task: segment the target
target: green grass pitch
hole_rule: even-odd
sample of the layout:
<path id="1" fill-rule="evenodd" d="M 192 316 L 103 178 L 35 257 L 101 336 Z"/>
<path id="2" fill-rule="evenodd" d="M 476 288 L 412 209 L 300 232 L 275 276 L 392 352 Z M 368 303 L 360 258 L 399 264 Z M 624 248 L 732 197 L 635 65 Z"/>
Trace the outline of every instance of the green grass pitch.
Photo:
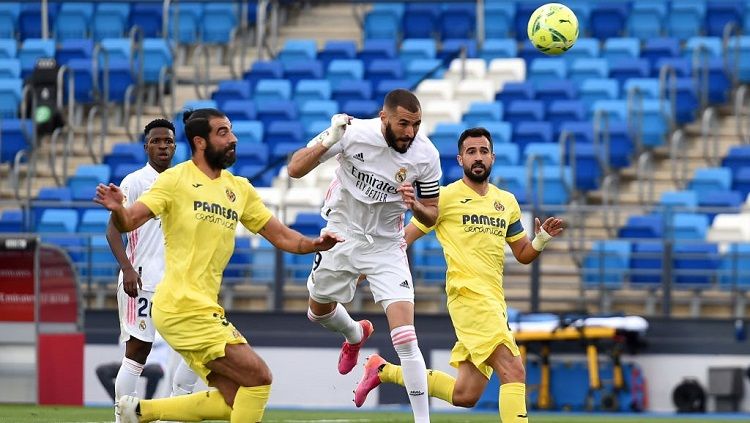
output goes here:
<path id="1" fill-rule="evenodd" d="M 112 410 L 108 408 L 78 407 L 44 407 L 28 405 L 0 405 L 0 423 L 113 423 Z M 281 410 L 267 410 L 263 423 L 348 423 L 407 423 L 412 421 L 411 414 L 406 412 L 333 411 Z M 712 418 L 708 415 L 692 416 L 659 416 L 631 414 L 622 416 L 586 414 L 542 413 L 536 414 L 532 412 L 530 416 L 530 422 L 537 423 L 690 423 L 738 423 L 750 419 L 747 415 L 736 418 Z M 431 420 L 436 423 L 498 423 L 500 418 L 494 413 L 438 413 L 434 412 Z"/>

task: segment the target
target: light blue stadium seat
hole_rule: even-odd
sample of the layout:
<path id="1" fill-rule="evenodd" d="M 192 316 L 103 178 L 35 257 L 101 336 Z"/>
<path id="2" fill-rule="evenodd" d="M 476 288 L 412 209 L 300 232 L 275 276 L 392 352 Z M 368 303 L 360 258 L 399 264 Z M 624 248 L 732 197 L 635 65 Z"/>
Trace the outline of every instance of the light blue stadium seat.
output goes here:
<path id="1" fill-rule="evenodd" d="M 183 105 L 183 110 L 196 110 L 204 108 L 217 108 L 217 103 L 213 100 L 192 99 L 194 100 L 187 100 Z"/>
<path id="2" fill-rule="evenodd" d="M 268 145 L 257 142 L 250 143 L 248 142 L 238 142 L 236 150 L 236 160 L 235 167 L 239 169 L 249 165 L 264 166 L 268 163 L 269 155 L 269 149 Z"/>
<path id="3" fill-rule="evenodd" d="M 364 63 L 358 59 L 353 59 L 349 60 L 335 60 L 331 61 L 327 69 L 326 78 L 331 82 L 332 88 L 334 88 L 345 81 L 356 80 L 362 80 L 364 76 Z"/>
<path id="4" fill-rule="evenodd" d="M 239 20 L 238 4 L 234 3 L 210 2 L 204 5 L 202 20 L 200 23 L 202 34 L 202 40 L 205 43 L 218 44 L 224 45 L 229 44 L 232 39 Z"/>
<path id="5" fill-rule="evenodd" d="M 629 35 L 644 41 L 653 38 L 661 36 L 664 28 L 663 21 L 667 12 L 667 3 L 656 1 L 635 1 L 628 16 L 627 26 Z"/>
<path id="6" fill-rule="evenodd" d="M 541 121 L 545 119 L 545 106 L 543 102 L 534 100 L 516 100 L 505 106 L 505 113 L 504 120 L 512 123 L 516 123 L 522 121 Z"/>
<path id="7" fill-rule="evenodd" d="M 690 37 L 699 35 L 704 24 L 704 19 L 706 6 L 704 1 L 680 2 L 671 2 L 671 8 L 667 16 L 667 27 L 669 35 L 681 39 L 686 39 Z"/>
<path id="8" fill-rule="evenodd" d="M 249 121 L 234 121 L 232 124 L 232 129 L 238 140 L 238 145 L 242 143 L 248 144 L 253 143 L 262 143 L 264 139 L 264 127 L 263 123 L 257 120 L 253 120 Z"/>
<path id="9" fill-rule="evenodd" d="M 698 206 L 698 197 L 696 192 L 691 190 L 685 190 L 681 191 L 671 191 L 663 192 L 660 197 L 659 204 L 664 207 L 664 210 L 671 213 L 672 212 L 680 211 L 685 212 L 693 212 Z"/>
<path id="10" fill-rule="evenodd" d="M 690 239 L 701 240 L 705 239 L 706 234 L 709 224 L 709 219 L 707 215 L 702 213 L 674 213 L 672 220 L 671 235 L 676 239 L 681 239 L 685 240 Z M 667 233 L 668 237 L 671 233 Z"/>
<path id="11" fill-rule="evenodd" d="M 340 108 L 342 108 L 345 102 L 353 100 L 370 100 L 372 97 L 372 86 L 370 81 L 366 80 L 351 80 L 343 84 L 332 84 L 332 90 L 331 99 L 338 102 Z"/>
<path id="12" fill-rule="evenodd" d="M 527 80 L 533 83 L 544 81 L 550 79 L 563 79 L 567 78 L 568 74 L 567 64 L 563 58 L 542 58 L 532 61 L 527 76 Z"/>
<path id="13" fill-rule="evenodd" d="M 555 128 L 559 127 L 563 122 L 570 121 L 576 121 L 585 120 L 587 117 L 587 105 L 583 101 L 577 100 L 554 100 L 549 103 L 546 115 L 547 120 L 553 124 Z"/>
<path id="14" fill-rule="evenodd" d="M 497 101 L 491 102 L 472 102 L 469 106 L 469 108 L 462 118 L 462 121 L 466 123 L 470 127 L 476 127 L 482 121 L 501 121 L 503 118 L 503 112 L 504 110 L 502 102 Z"/>
<path id="15" fill-rule="evenodd" d="M 58 41 L 70 39 L 83 39 L 90 36 L 90 25 L 94 11 L 94 4 L 81 2 L 67 2 L 62 3 L 55 20 L 54 27 L 54 33 L 55 37 Z"/>
<path id="16" fill-rule="evenodd" d="M 303 125 L 305 129 L 305 136 L 304 138 L 309 140 L 326 130 L 330 127 L 330 119 L 325 120 L 319 120 L 313 121 L 306 125 Z"/>
<path id="17" fill-rule="evenodd" d="M 322 64 L 322 68 L 326 69 L 328 64 L 333 60 L 338 59 L 352 59 L 356 58 L 357 52 L 357 45 L 355 41 L 351 40 L 327 40 L 322 50 L 317 52 L 317 58 Z"/>
<path id="18" fill-rule="evenodd" d="M 38 39 L 30 38 L 24 40 L 18 53 L 18 57 L 21 63 L 22 77 L 25 77 L 31 73 L 35 67 L 36 61 L 40 58 L 55 58 L 55 41 L 50 39 Z"/>
<path id="19" fill-rule="evenodd" d="M 111 63 L 117 60 L 130 61 L 131 57 L 131 41 L 127 38 L 108 38 L 101 40 L 100 45 L 101 50 L 98 58 L 100 66 L 104 67 L 105 60 L 107 60 Z"/>
<path id="20" fill-rule="evenodd" d="M 669 129 L 669 124 L 667 118 L 664 113 L 668 116 L 672 115 L 670 104 L 660 104 L 660 100 L 644 100 L 642 104 L 642 110 L 643 114 L 642 121 L 642 141 L 644 145 L 655 147 L 661 146 L 665 144 Z"/>
<path id="21" fill-rule="evenodd" d="M 307 236 L 315 237 L 319 236 L 322 229 L 326 224 L 326 222 L 318 212 L 302 212 L 297 214 L 294 221 L 290 226 L 290 227 Z"/>
<path id="22" fill-rule="evenodd" d="M 330 100 L 331 98 L 332 90 L 330 81 L 323 79 L 311 79 L 313 80 L 304 79 L 299 81 L 295 87 L 294 94 L 294 100 L 300 110 L 307 101 L 316 100 Z"/>
<path id="23" fill-rule="evenodd" d="M 721 37 L 711 36 L 695 36 L 688 39 L 683 50 L 683 55 L 687 58 L 692 58 L 695 50 L 700 51 L 702 56 L 706 55 L 714 57 L 718 57 L 722 56 L 722 41 Z"/>
<path id="24" fill-rule="evenodd" d="M 77 169 L 75 174 L 68 179 L 67 185 L 71 190 L 73 200 L 90 200 L 94 198 L 96 186 L 100 183 L 106 184 L 110 181 L 111 171 L 108 165 L 101 165 L 91 164 L 89 165 L 80 165 Z"/>
<path id="25" fill-rule="evenodd" d="M 119 164 L 129 163 L 145 165 L 147 159 L 143 144 L 141 143 L 132 143 L 126 142 L 124 143 L 118 143 L 114 145 L 111 153 L 105 156 L 103 163 L 109 166 L 113 171 Z"/>
<path id="26" fill-rule="evenodd" d="M 699 196 L 710 192 L 719 190 L 724 191 L 732 189 L 732 176 L 731 169 L 722 167 L 715 167 L 713 168 L 700 168 L 696 170 L 693 179 L 688 183 L 688 188 L 696 191 Z"/>
<path id="27" fill-rule="evenodd" d="M 727 250 L 721 257 L 719 280 L 720 287 L 724 289 L 738 289 L 742 291 L 746 291 L 750 290 L 750 244 L 746 243 L 730 244 Z"/>
<path id="28" fill-rule="evenodd" d="M 593 78 L 600 79 L 609 77 L 609 64 L 607 60 L 602 58 L 598 58 L 594 59 L 578 59 L 573 62 L 570 67 L 568 77 L 575 82 L 579 83 L 584 80 Z"/>
<path id="29" fill-rule="evenodd" d="M 658 78 L 631 78 L 626 80 L 623 88 L 626 95 L 627 95 L 632 91 L 636 91 L 641 95 L 643 99 L 659 99 L 659 82 Z"/>
<path id="30" fill-rule="evenodd" d="M 254 91 L 255 91 L 253 97 L 256 103 L 257 109 L 260 110 L 265 102 L 275 100 L 288 100 L 292 98 L 292 85 L 291 81 L 284 79 L 274 80 L 264 79 L 258 81 Z"/>
<path id="31" fill-rule="evenodd" d="M 232 122 L 239 120 L 256 120 L 257 114 L 255 104 L 253 100 L 248 99 L 246 100 L 225 100 L 220 108 Z"/>
<path id="32" fill-rule="evenodd" d="M 541 175 L 537 168 L 532 174 L 532 186 L 530 191 L 527 195 L 527 201 L 533 203 L 541 200 L 544 204 L 551 205 L 556 205 L 567 204 L 570 198 L 570 190 L 573 186 L 572 175 L 569 166 L 551 165 L 541 165 Z M 542 190 L 540 199 L 537 190 L 541 187 Z"/>
<path id="33" fill-rule="evenodd" d="M 102 234 L 106 232 L 110 216 L 109 211 L 102 209 L 89 209 L 84 211 L 77 229 L 77 232 L 82 233 L 95 233 Z"/>
<path id="34" fill-rule="evenodd" d="M 490 177 L 492 183 L 502 189 L 513 193 L 520 204 L 526 204 L 527 201 L 526 188 L 527 183 L 526 178 L 526 167 L 522 165 L 517 166 L 504 166 L 506 167 L 493 168 L 493 172 Z"/>
<path id="35" fill-rule="evenodd" d="M 595 38 L 588 38 L 582 37 L 577 40 L 573 47 L 570 48 L 562 57 L 567 61 L 568 65 L 572 64 L 575 60 L 597 58 L 601 56 L 601 50 L 600 41 Z"/>
<path id="36" fill-rule="evenodd" d="M 40 221 L 36 228 L 37 232 L 60 233 L 75 233 L 78 223 L 78 215 L 75 210 L 65 209 L 47 209 L 42 213 Z"/>
<path id="37" fill-rule="evenodd" d="M 499 121 L 480 121 L 477 125 L 486 129 L 490 132 L 494 146 L 498 148 L 498 144 L 503 144 L 510 143 L 512 139 L 512 126 L 509 122 Z"/>
<path id="38" fill-rule="evenodd" d="M 299 118 L 305 128 L 314 122 L 319 121 L 326 121 L 330 127 L 330 120 L 333 115 L 339 113 L 339 107 L 336 101 L 330 100 L 312 100 L 305 103 L 300 109 L 300 113 Z"/>
<path id="39" fill-rule="evenodd" d="M 396 40 L 400 38 L 401 18 L 390 11 L 380 10 L 372 10 L 365 15 L 363 33 L 365 40 Z"/>
<path id="40" fill-rule="evenodd" d="M 374 88 L 378 83 L 384 80 L 392 80 L 403 79 L 405 75 L 403 64 L 399 59 L 374 59 L 366 65 L 365 78 L 371 82 Z"/>
<path id="41" fill-rule="evenodd" d="M 105 38 L 118 38 L 126 35 L 130 12 L 130 5 L 127 3 L 98 3 L 91 22 L 91 31 L 94 40 L 99 41 Z"/>
<path id="42" fill-rule="evenodd" d="M 354 117 L 364 119 L 376 117 L 382 108 L 381 104 L 372 100 L 349 100 L 344 102 L 341 108 L 342 112 Z"/>
<path id="43" fill-rule="evenodd" d="M 143 40 L 143 53 L 144 57 L 143 76 L 145 83 L 154 84 L 158 83 L 160 74 L 164 68 L 166 70 L 172 68 L 173 62 L 173 57 L 168 42 L 162 38 L 147 38 Z"/>
<path id="44" fill-rule="evenodd" d="M 274 121 L 266 129 L 265 134 L 264 143 L 271 146 L 283 143 L 290 143 L 299 144 L 307 141 L 304 137 L 304 127 L 302 123 L 298 121 Z"/>
<path id="45" fill-rule="evenodd" d="M 283 77 L 283 66 L 281 62 L 276 60 L 270 61 L 258 61 L 254 62 L 249 71 L 243 74 L 243 79 L 250 82 L 253 89 L 254 89 L 257 82 L 263 79 L 278 79 Z"/>
<path id="46" fill-rule="evenodd" d="M 513 126 L 513 143 L 518 144 L 522 151 L 525 147 L 525 146 L 531 143 L 549 143 L 553 142 L 553 128 L 551 123 L 546 121 L 521 121 Z"/>
<path id="47" fill-rule="evenodd" d="M 169 23 L 170 39 L 176 39 L 179 44 L 196 44 L 200 39 L 202 27 L 204 6 L 203 3 L 193 2 L 182 2 L 171 7 L 170 10 L 171 14 Z"/>
<path id="48" fill-rule="evenodd" d="M 300 61 L 315 60 L 317 56 L 317 45 L 315 40 L 309 39 L 290 39 L 285 41 L 284 46 L 276 58 L 282 63 L 290 63 L 296 61 Z"/>
<path id="49" fill-rule="evenodd" d="M 479 57 L 483 59 L 488 63 L 497 58 L 512 58 L 517 56 L 518 50 L 516 39 L 511 38 L 501 38 L 497 39 L 486 39 L 479 51 Z"/>
<path id="50" fill-rule="evenodd" d="M 16 3 L 4 3 L 0 5 L 0 39 L 15 39 L 18 23 L 18 19 L 20 12 L 20 4 Z"/>
<path id="51" fill-rule="evenodd" d="M 621 288 L 626 279 L 630 265 L 631 245 L 630 241 L 620 240 L 602 240 L 600 241 L 595 241 L 591 249 L 587 253 L 584 258 L 582 272 L 582 278 L 585 285 L 590 288 L 596 287 L 615 288 Z"/>
<path id="52" fill-rule="evenodd" d="M 437 148 L 441 155 L 451 155 L 455 158 L 458 139 L 463 131 L 469 128 L 469 125 L 465 122 L 451 123 L 453 122 L 438 122 L 435 126 L 429 136 L 430 139 Z"/>
<path id="53" fill-rule="evenodd" d="M 505 38 L 510 36 L 513 29 L 513 24 L 516 12 L 516 5 L 512 2 L 484 2 L 484 12 L 485 22 L 491 22 L 491 25 L 485 25 L 485 35 L 485 40 Z"/>
<path id="54" fill-rule="evenodd" d="M 516 166 L 522 163 L 520 157 L 520 149 L 517 144 L 507 143 L 493 143 L 493 151 L 496 155 L 495 162 L 492 168 L 494 173 L 496 173 L 499 167 L 512 166 Z"/>
<path id="55" fill-rule="evenodd" d="M 17 118 L 21 101 L 23 80 L 19 78 L 10 78 L 6 79 L 0 79 L 0 119 L 11 118 Z"/>
<path id="56" fill-rule="evenodd" d="M 545 166 L 559 165 L 561 162 L 560 152 L 561 153 L 559 144 L 555 143 L 528 143 L 525 147 L 523 153 L 522 163 L 528 163 L 530 158 L 533 157 L 540 159 Z"/>
<path id="57" fill-rule="evenodd" d="M 615 59 L 610 65 L 609 77 L 618 80 L 621 85 L 624 85 L 625 81 L 632 78 L 646 78 L 650 76 L 651 67 L 649 61 L 646 59 L 632 59 Z"/>
<path id="58" fill-rule="evenodd" d="M 431 39 L 415 38 L 412 38 L 403 40 L 399 53 L 399 57 L 406 66 L 412 61 L 416 59 L 435 59 L 437 56 L 437 48 L 435 40 Z"/>
<path id="59" fill-rule="evenodd" d="M 378 59 L 397 59 L 397 53 L 396 38 L 391 38 L 389 39 L 365 39 L 362 47 L 357 53 L 357 58 L 363 61 L 366 66 L 373 60 Z"/>
<path id="60" fill-rule="evenodd" d="M 590 110 L 591 117 L 593 116 L 599 111 L 607 115 L 610 122 L 613 120 L 627 121 L 628 117 L 627 112 L 627 100 L 601 100 L 594 102 Z"/>
<path id="61" fill-rule="evenodd" d="M 548 78 L 550 79 L 543 79 L 535 82 L 535 99 L 546 102 L 550 102 L 556 100 L 571 100 L 576 99 L 578 95 L 577 90 L 577 84 L 568 79 Z"/>
<path id="62" fill-rule="evenodd" d="M 296 60 L 289 62 L 283 63 L 284 73 L 284 78 L 289 80 L 295 87 L 299 80 L 307 79 L 319 79 L 323 78 L 325 73 L 322 61 L 316 60 Z"/>
<path id="63" fill-rule="evenodd" d="M 263 103 L 261 107 L 257 107 L 257 119 L 263 122 L 264 126 L 266 127 L 275 121 L 289 121 L 298 119 L 298 110 L 295 103 L 290 100 L 273 100 Z"/>
<path id="64" fill-rule="evenodd" d="M 17 43 L 15 39 L 0 39 L 0 58 L 7 59 L 16 58 L 17 54 Z"/>
<path id="65" fill-rule="evenodd" d="M 587 104 L 593 104 L 597 101 L 602 100 L 613 100 L 619 98 L 619 85 L 618 80 L 606 78 L 592 78 L 581 81 L 578 91 L 580 100 Z"/>
<path id="66" fill-rule="evenodd" d="M 251 83 L 249 81 L 241 80 L 226 80 L 220 82 L 217 90 L 212 93 L 211 97 L 217 104 L 219 108 L 223 110 L 227 101 L 232 100 L 250 100 L 252 93 Z"/>
<path id="67" fill-rule="evenodd" d="M 626 224 L 618 230 L 618 238 L 631 238 L 635 239 L 642 238 L 659 238 L 663 236 L 664 232 L 664 217 L 659 214 L 653 214 L 649 215 L 635 215 L 628 217 Z"/>
<path id="68" fill-rule="evenodd" d="M 640 57 L 640 48 L 641 44 L 639 39 L 635 38 L 610 38 L 605 40 L 602 52 L 602 58 L 612 61 L 624 59 L 635 59 Z"/>
<path id="69" fill-rule="evenodd" d="M 442 78 L 444 71 L 443 62 L 438 59 L 414 59 L 406 67 L 405 78 L 411 86 L 416 86 L 421 81 L 427 78 L 434 78 L 438 79 Z"/>

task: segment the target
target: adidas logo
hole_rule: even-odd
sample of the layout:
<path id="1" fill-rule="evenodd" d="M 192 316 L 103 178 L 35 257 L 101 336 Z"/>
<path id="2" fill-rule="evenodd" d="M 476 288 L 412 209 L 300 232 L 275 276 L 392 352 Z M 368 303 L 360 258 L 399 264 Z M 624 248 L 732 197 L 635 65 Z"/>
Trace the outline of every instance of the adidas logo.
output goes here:
<path id="1" fill-rule="evenodd" d="M 413 391 L 409 391 L 409 395 L 412 396 L 419 396 L 424 395 L 424 393 L 423 391 L 411 390 Z"/>
<path id="2" fill-rule="evenodd" d="M 405 280 L 398 285 L 405 288 L 409 288 L 409 284 L 407 280 Z"/>
<path id="3" fill-rule="evenodd" d="M 364 159 L 363 152 L 362 154 L 361 152 L 354 155 L 353 158 L 358 160 L 362 162 L 366 161 Z"/>

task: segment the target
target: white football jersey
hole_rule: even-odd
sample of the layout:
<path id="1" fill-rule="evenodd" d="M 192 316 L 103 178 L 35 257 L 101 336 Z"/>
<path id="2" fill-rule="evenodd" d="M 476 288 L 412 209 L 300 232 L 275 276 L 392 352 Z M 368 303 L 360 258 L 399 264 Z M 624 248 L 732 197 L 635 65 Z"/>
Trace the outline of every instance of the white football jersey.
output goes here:
<path id="1" fill-rule="evenodd" d="M 164 253 L 164 239 L 161 227 L 161 222 L 158 216 L 149 220 L 140 227 L 126 234 L 127 238 L 126 254 L 136 271 L 140 273 L 142 284 L 142 290 L 154 292 L 157 284 L 161 281 L 165 266 Z M 120 184 L 120 188 L 125 196 L 125 206 L 128 207 L 135 203 L 142 194 L 148 191 L 159 175 L 157 171 L 147 163 L 144 167 L 127 175 Z M 117 281 L 122 284 L 123 274 L 121 270 Z"/>
<path id="2" fill-rule="evenodd" d="M 432 142 L 422 132 L 418 133 L 409 149 L 403 154 L 396 151 L 387 144 L 381 131 L 381 118 L 366 119 L 353 119 L 339 142 L 333 146 L 320 158 L 322 162 L 336 155 L 339 163 L 336 176 L 329 187 L 321 213 L 332 230 L 347 230 L 366 235 L 398 239 L 403 237 L 404 214 L 407 209 L 397 188 L 404 182 L 414 184 L 418 198 L 434 198 L 439 196 L 439 184 L 441 177 L 439 154 Z"/>

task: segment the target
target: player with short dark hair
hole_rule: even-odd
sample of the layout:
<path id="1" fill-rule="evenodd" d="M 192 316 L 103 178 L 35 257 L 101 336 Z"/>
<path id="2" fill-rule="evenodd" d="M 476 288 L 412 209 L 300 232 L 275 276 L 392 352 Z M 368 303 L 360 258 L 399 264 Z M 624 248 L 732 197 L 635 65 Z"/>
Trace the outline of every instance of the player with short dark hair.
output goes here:
<path id="1" fill-rule="evenodd" d="M 425 361 L 419 348 L 414 322 L 414 292 L 404 239 L 404 214 L 408 209 L 425 225 L 432 226 L 437 218 L 437 209 L 441 171 L 438 151 L 429 139 L 419 131 L 421 123 L 421 108 L 417 96 L 407 90 L 399 89 L 387 93 L 379 118 L 362 120 L 339 114 L 333 116 L 331 127 L 310 141 L 306 147 L 294 153 L 288 165 L 288 174 L 296 179 L 307 174 L 321 162 L 336 157 L 340 165 L 326 195 L 321 214 L 327 221 L 326 230 L 346 235 L 347 241 L 317 255 L 307 284 L 309 292 L 308 319 L 345 337 L 338 363 L 338 372 L 348 374 L 357 363 L 359 350 L 374 330 L 368 320 L 353 321 L 342 304 L 353 300 L 359 274 L 366 274 L 375 302 L 380 303 L 388 319 L 391 339 L 404 370 L 404 381 L 416 422 L 429 422 L 429 405 L 426 393 Z"/>
<path id="2" fill-rule="evenodd" d="M 514 195 L 489 183 L 488 179 L 495 157 L 490 133 L 485 128 L 474 128 L 463 131 L 458 142 L 459 153 L 457 159 L 464 171 L 463 178 L 441 189 L 438 221 L 432 226 L 427 226 L 415 219 L 405 228 L 406 240 L 409 244 L 434 229 L 443 248 L 447 265 L 446 280 L 447 306 L 458 339 L 451 354 L 450 364 L 458 369 L 458 377 L 454 378 L 443 372 L 428 370 L 428 394 L 460 407 L 473 407 L 481 396 L 493 371 L 497 371 L 501 384 L 499 403 L 501 421 L 505 423 L 523 423 L 528 422 L 525 401 L 525 372 L 518 349 L 508 323 L 503 287 L 503 272 L 506 243 L 510 247 L 517 261 L 526 265 L 536 259 L 549 241 L 563 232 L 563 220 L 551 216 L 542 223 L 535 219 L 535 239 L 530 241 L 522 225 L 520 208 Z M 404 384 L 401 367 L 389 363 L 376 354 L 369 357 L 365 365 L 365 372 L 355 391 L 355 405 L 362 406 L 368 393 L 382 382 Z"/>
<path id="3" fill-rule="evenodd" d="M 165 242 L 166 267 L 164 277 L 153 298 L 152 317 L 157 330 L 207 384 L 218 389 L 183 396 L 152 400 L 140 400 L 131 396 L 122 396 L 115 407 L 123 423 L 135 423 L 159 420 L 229 420 L 237 422 L 261 422 L 269 394 L 272 378 L 270 370 L 262 359 L 248 344 L 246 339 L 227 319 L 218 301 L 222 274 L 234 249 L 235 235 L 238 223 L 268 239 L 276 248 L 292 253 L 303 254 L 329 249 L 342 239 L 326 232 L 316 239 L 308 238 L 289 228 L 272 215 L 247 179 L 235 176 L 225 170 L 235 162 L 237 140 L 230 121 L 223 113 L 212 108 L 185 112 L 183 119 L 193 154 L 192 159 L 164 171 L 150 189 L 128 208 L 124 207 L 122 191 L 112 184 L 98 186 L 95 201 L 111 211 L 114 225 L 121 232 L 132 231 L 157 216 L 161 219 Z"/>

